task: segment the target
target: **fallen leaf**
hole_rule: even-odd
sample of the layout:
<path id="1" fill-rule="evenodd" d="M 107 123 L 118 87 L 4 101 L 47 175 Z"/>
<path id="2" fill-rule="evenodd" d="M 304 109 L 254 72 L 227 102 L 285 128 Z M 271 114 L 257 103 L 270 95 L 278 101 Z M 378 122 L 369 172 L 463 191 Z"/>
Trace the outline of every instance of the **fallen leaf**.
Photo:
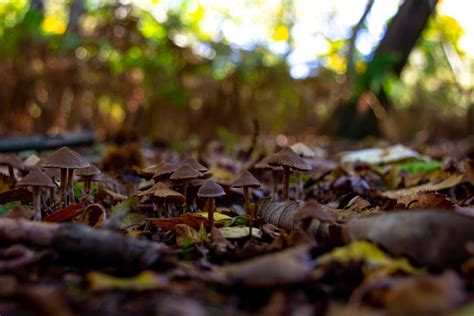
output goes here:
<path id="1" fill-rule="evenodd" d="M 47 222 L 53 222 L 58 223 L 68 221 L 79 215 L 83 211 L 85 207 L 88 203 L 87 201 L 83 201 L 77 204 L 73 204 L 69 206 L 50 215 L 43 218 L 42 221 Z"/>
<path id="2" fill-rule="evenodd" d="M 467 241 L 474 240 L 474 219 L 453 212 L 432 210 L 412 210 L 408 211 L 400 211 L 388 212 L 363 218 L 356 218 L 348 221 L 346 231 L 350 240 L 357 240 L 366 239 L 380 245 L 391 254 L 395 256 L 407 256 L 419 263 L 430 267 L 443 268 L 453 267 L 461 265 L 469 256 L 464 246 Z"/>
<path id="3" fill-rule="evenodd" d="M 203 224 L 206 228 L 208 225 L 208 220 L 200 216 L 195 216 L 189 213 L 184 213 L 181 217 L 169 218 L 149 218 L 150 222 L 155 226 L 165 231 L 174 230 L 177 224 L 185 224 L 195 229 L 199 229 Z"/>
<path id="4" fill-rule="evenodd" d="M 231 286 L 236 284 L 240 284 L 251 287 L 271 287 L 279 285 L 287 285 L 306 281 L 310 275 L 314 267 L 314 261 L 310 254 L 310 247 L 307 245 L 300 245 L 300 246 L 289 248 L 279 252 L 268 254 L 237 263 L 215 268 L 211 273 L 211 278 L 220 284 Z"/>
<path id="5" fill-rule="evenodd" d="M 245 226 L 234 226 L 230 227 L 225 227 L 219 228 L 220 231 L 226 239 L 237 239 L 247 237 L 249 236 L 249 227 Z M 252 236 L 256 237 L 257 238 L 261 238 L 262 234 L 262 232 L 257 228 L 252 228 Z"/>
<path id="6" fill-rule="evenodd" d="M 227 220 L 231 220 L 233 218 L 229 216 L 218 212 L 214 212 L 213 215 L 214 213 L 213 217 L 215 221 Z M 208 216 L 208 213 L 206 212 L 200 212 L 196 213 L 191 214 L 195 216 L 200 216 L 206 218 L 207 220 Z"/>
<path id="7" fill-rule="evenodd" d="M 122 289 L 139 291 L 150 290 L 163 289 L 168 286 L 168 279 L 164 276 L 151 271 L 144 271 L 136 276 L 128 278 L 118 277 L 98 272 L 89 272 L 86 277 L 89 283 L 90 290 L 99 291 L 117 289 Z"/>
<path id="8" fill-rule="evenodd" d="M 341 159 L 341 163 L 356 162 L 363 162 L 371 164 L 377 164 L 388 163 L 413 158 L 420 158 L 421 156 L 419 153 L 409 148 L 399 144 L 385 148 L 371 148 L 354 151 L 346 153 Z"/>
<path id="9" fill-rule="evenodd" d="M 431 182 L 421 185 L 404 189 L 383 192 L 382 195 L 390 198 L 397 199 L 406 195 L 412 194 L 424 191 L 436 191 L 445 189 L 450 188 L 462 182 L 465 176 L 461 174 L 453 174 L 447 178 L 437 183 Z"/>

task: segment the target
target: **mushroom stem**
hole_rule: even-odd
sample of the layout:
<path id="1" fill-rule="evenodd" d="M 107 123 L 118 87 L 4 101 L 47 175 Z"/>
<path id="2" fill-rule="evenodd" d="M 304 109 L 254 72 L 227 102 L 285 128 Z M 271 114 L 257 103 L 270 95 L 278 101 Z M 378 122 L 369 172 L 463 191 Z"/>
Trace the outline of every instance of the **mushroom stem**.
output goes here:
<path id="1" fill-rule="evenodd" d="M 302 199 L 303 197 L 303 182 L 302 173 L 301 171 L 297 171 L 296 175 L 297 181 L 297 191 L 296 195 L 297 199 Z"/>
<path id="2" fill-rule="evenodd" d="M 278 171 L 276 170 L 272 170 L 272 188 L 271 197 L 272 201 L 276 201 L 278 198 Z"/>
<path id="3" fill-rule="evenodd" d="M 188 187 L 188 180 L 184 180 L 183 185 L 183 194 L 185 198 L 184 207 L 184 212 L 188 211 L 189 204 L 188 201 L 187 191 Z"/>
<path id="4" fill-rule="evenodd" d="M 284 185 L 283 198 L 285 201 L 289 199 L 289 182 L 290 172 L 290 168 L 286 166 L 284 166 L 284 180 L 283 178 Z"/>
<path id="5" fill-rule="evenodd" d="M 90 192 L 91 184 L 91 177 L 87 176 L 85 177 L 84 178 L 85 193 L 87 196 Z"/>
<path id="6" fill-rule="evenodd" d="M 69 204 L 73 204 L 74 202 L 74 196 L 73 185 L 73 181 L 74 169 L 68 169 L 68 174 L 67 185 L 69 197 Z"/>
<path id="7" fill-rule="evenodd" d="M 12 166 L 8 166 L 9 176 L 11 179 L 16 180 L 15 177 L 14 170 Z"/>
<path id="8" fill-rule="evenodd" d="M 55 188 L 53 187 L 51 187 L 49 191 L 50 199 L 51 200 L 50 203 L 53 204 L 55 199 Z"/>
<path id="9" fill-rule="evenodd" d="M 209 197 L 208 200 L 208 214 L 209 228 L 211 231 L 214 226 L 214 218 L 215 202 L 213 197 Z"/>
<path id="10" fill-rule="evenodd" d="M 248 186 L 244 186 L 243 188 L 244 196 L 244 209 L 247 215 L 251 216 L 250 203 L 250 189 Z"/>
<path id="11" fill-rule="evenodd" d="M 60 171 L 60 180 L 61 184 L 60 188 L 61 202 L 63 207 L 66 206 L 67 199 L 66 198 L 67 180 L 67 169 L 65 168 L 61 168 Z"/>
<path id="12" fill-rule="evenodd" d="M 34 221 L 41 221 L 41 199 L 40 188 L 36 186 L 34 186 L 32 187 L 33 199 L 33 204 L 35 212 L 34 219 Z"/>

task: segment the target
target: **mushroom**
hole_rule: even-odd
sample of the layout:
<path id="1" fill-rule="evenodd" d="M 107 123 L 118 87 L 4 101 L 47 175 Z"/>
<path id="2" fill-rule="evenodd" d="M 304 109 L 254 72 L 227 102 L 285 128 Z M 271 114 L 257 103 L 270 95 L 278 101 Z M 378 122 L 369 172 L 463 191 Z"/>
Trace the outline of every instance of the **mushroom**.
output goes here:
<path id="1" fill-rule="evenodd" d="M 250 216 L 252 220 L 254 219 L 254 215 L 251 208 L 250 201 L 250 188 L 255 188 L 260 187 L 260 183 L 248 170 L 244 170 L 234 182 L 231 187 L 239 188 L 243 188 L 244 194 L 244 207 L 246 214 Z"/>
<path id="2" fill-rule="evenodd" d="M 157 164 L 150 165 L 140 170 L 140 175 L 144 178 L 148 180 L 149 180 L 153 177 L 155 173 L 165 162 L 161 161 L 163 162 L 161 162 Z"/>
<path id="3" fill-rule="evenodd" d="M 18 183 L 19 186 L 27 186 L 32 188 L 33 198 L 33 203 L 35 212 L 34 219 L 36 221 L 41 221 L 41 192 L 40 187 L 47 187 L 49 188 L 54 187 L 53 181 L 43 172 L 39 169 L 34 169 L 26 176 L 20 181 Z"/>
<path id="4" fill-rule="evenodd" d="M 179 167 L 170 177 L 171 180 L 174 180 L 182 182 L 183 188 L 183 194 L 186 200 L 185 203 L 184 209 L 188 211 L 188 205 L 187 192 L 188 184 L 189 180 L 199 178 L 203 176 L 203 174 L 193 168 L 187 163 Z"/>
<path id="5" fill-rule="evenodd" d="M 272 174 L 272 182 L 271 199 L 275 201 L 278 197 L 278 173 L 284 169 L 281 167 L 276 166 L 272 166 L 268 164 L 268 161 L 271 156 L 270 156 L 263 159 L 254 166 L 254 168 L 258 169 L 271 170 Z"/>
<path id="6" fill-rule="evenodd" d="M 283 167 L 284 174 L 284 178 L 283 180 L 284 184 L 284 188 L 283 195 L 284 200 L 288 200 L 289 185 L 289 181 L 290 173 L 291 169 L 303 171 L 311 170 L 311 166 L 307 162 L 301 158 L 289 147 L 284 147 L 278 152 L 269 157 L 267 163 L 272 166 L 279 166 Z"/>
<path id="7" fill-rule="evenodd" d="M 207 179 L 203 184 L 198 191 L 197 196 L 203 198 L 207 198 L 208 209 L 208 213 L 209 227 L 211 231 L 214 224 L 214 219 L 215 203 L 214 198 L 225 195 L 224 189 L 215 181 L 211 179 Z"/>
<path id="8" fill-rule="evenodd" d="M 60 190 L 61 194 L 61 198 L 63 205 L 67 205 L 67 192 L 70 196 L 69 198 L 71 202 L 73 199 L 73 188 L 72 184 L 73 180 L 74 169 L 78 169 L 85 168 L 90 166 L 89 162 L 85 160 L 77 153 L 73 151 L 66 147 L 62 147 L 47 158 L 42 161 L 41 168 L 56 168 L 60 169 L 61 175 L 61 185 Z"/>
<path id="9" fill-rule="evenodd" d="M 172 174 L 180 167 L 176 165 L 166 162 L 164 162 L 160 167 L 156 169 L 152 177 L 155 182 L 165 180 L 169 178 L 171 174 Z"/>
<path id="10" fill-rule="evenodd" d="M 304 159 L 307 158 L 314 158 L 316 155 L 314 151 L 302 142 L 298 142 L 290 146 L 293 151 L 300 157 Z M 297 190 L 296 195 L 298 199 L 304 198 L 303 197 L 303 188 L 302 173 L 298 171 L 296 174 L 297 180 Z"/>
<path id="11" fill-rule="evenodd" d="M 85 193 L 88 195 L 90 192 L 92 181 L 94 181 L 94 179 L 97 179 L 101 172 L 95 165 L 91 164 L 90 165 L 90 166 L 85 168 L 79 169 L 76 171 L 76 175 L 82 178 L 84 182 L 85 189 Z"/>
<path id="12" fill-rule="evenodd" d="M 9 154 L 7 155 L 1 155 L 0 158 L 0 165 L 6 166 L 8 167 L 9 175 L 10 179 L 12 179 L 12 181 L 16 181 L 14 170 L 15 169 L 22 170 L 25 168 L 23 162 L 14 154 Z"/>
<path id="13" fill-rule="evenodd" d="M 208 170 L 208 168 L 207 168 L 198 162 L 198 161 L 191 157 L 187 157 L 181 164 L 182 165 L 189 164 L 192 168 L 202 173 L 206 173 Z"/>
<path id="14" fill-rule="evenodd" d="M 169 188 L 168 186 L 161 182 L 159 182 L 153 186 L 155 189 L 153 194 L 153 198 L 160 200 L 161 200 L 166 209 L 167 213 L 170 214 L 171 212 L 170 207 L 170 203 L 174 203 L 181 204 L 185 202 L 185 196 Z"/>

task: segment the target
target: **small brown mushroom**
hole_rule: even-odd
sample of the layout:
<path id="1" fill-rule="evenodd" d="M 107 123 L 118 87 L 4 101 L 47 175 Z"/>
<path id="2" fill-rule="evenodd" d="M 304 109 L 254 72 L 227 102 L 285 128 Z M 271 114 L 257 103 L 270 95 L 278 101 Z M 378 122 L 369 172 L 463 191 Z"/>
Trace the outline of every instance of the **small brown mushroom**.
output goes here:
<path id="1" fill-rule="evenodd" d="M 41 187 L 47 187 L 49 188 L 54 187 L 54 184 L 50 178 L 43 172 L 39 169 L 34 169 L 17 184 L 20 186 L 27 186 L 32 188 L 33 198 L 33 203 L 35 212 L 34 221 L 41 221 Z"/>
<path id="2" fill-rule="evenodd" d="M 11 179 L 14 181 L 16 181 L 14 170 L 14 169 L 23 170 L 25 169 L 23 162 L 14 154 L 9 154 L 5 155 L 1 155 L 0 158 L 0 165 L 7 166 L 8 168 L 10 180 Z"/>
<path id="3" fill-rule="evenodd" d="M 268 164 L 269 158 L 272 156 L 268 156 L 260 161 L 256 164 L 255 164 L 254 168 L 258 169 L 271 170 L 272 174 L 272 182 L 271 199 L 274 201 L 278 199 L 278 180 L 279 172 L 283 170 L 283 168 L 278 166 L 272 166 Z"/>
<path id="4" fill-rule="evenodd" d="M 156 169 L 154 174 L 152 177 L 155 182 L 165 180 L 169 178 L 179 167 L 179 166 L 170 163 L 164 162 L 160 167 Z"/>
<path id="5" fill-rule="evenodd" d="M 198 161 L 191 157 L 187 157 L 181 164 L 181 166 L 187 164 L 188 164 L 194 169 L 202 173 L 206 173 L 208 170 L 208 168 L 207 168 L 198 162 Z"/>
<path id="6" fill-rule="evenodd" d="M 284 174 L 284 178 L 283 180 L 284 184 L 284 188 L 283 195 L 284 200 L 289 200 L 288 192 L 289 194 L 289 181 L 290 173 L 292 169 L 296 170 L 305 171 L 311 170 L 311 166 L 307 162 L 301 158 L 289 147 L 284 147 L 278 152 L 270 156 L 267 163 L 272 166 L 279 166 L 283 167 Z"/>
<path id="7" fill-rule="evenodd" d="M 244 170 L 234 182 L 231 187 L 239 188 L 243 188 L 244 194 L 244 208 L 246 212 L 246 214 L 250 216 L 252 220 L 254 219 L 254 215 L 251 208 L 250 201 L 250 188 L 255 188 L 260 187 L 260 183 L 248 170 Z"/>
<path id="8" fill-rule="evenodd" d="M 181 204 L 185 202 L 185 198 L 184 195 L 180 194 L 180 193 L 169 188 L 168 186 L 161 182 L 158 182 L 158 183 L 154 185 L 155 190 L 153 194 L 153 198 L 160 200 L 161 200 L 164 205 L 166 209 L 168 214 L 170 214 L 170 208 L 171 204 Z"/>
<path id="9" fill-rule="evenodd" d="M 88 167 L 76 170 L 76 175 L 82 178 L 84 182 L 85 192 L 88 195 L 90 193 L 91 185 L 95 177 L 96 180 L 97 178 L 101 172 L 95 165 L 91 164 L 90 165 L 89 167 Z"/>
<path id="10" fill-rule="evenodd" d="M 293 151 L 300 157 L 304 159 L 310 158 L 314 158 L 316 155 L 314 151 L 306 145 L 303 143 L 299 142 L 290 146 Z M 296 180 L 297 184 L 296 188 L 297 190 L 296 195 L 298 199 L 304 198 L 303 197 L 303 186 L 302 173 L 298 170 L 296 174 L 297 179 Z"/>
<path id="11" fill-rule="evenodd" d="M 215 202 L 214 198 L 225 195 L 224 189 L 215 181 L 211 179 L 207 179 L 200 188 L 197 193 L 198 197 L 204 198 L 208 198 L 208 213 L 209 227 L 211 231 L 215 223 L 214 222 Z"/>
<path id="12" fill-rule="evenodd" d="M 182 182 L 183 186 L 183 194 L 186 200 L 184 208 L 186 212 L 187 211 L 189 206 L 187 194 L 188 183 L 190 180 L 199 178 L 203 176 L 203 174 L 193 168 L 188 164 L 181 165 L 170 177 L 171 180 L 174 180 Z"/>
<path id="13" fill-rule="evenodd" d="M 74 170 L 77 169 L 85 168 L 90 166 L 89 162 L 83 159 L 77 152 L 73 151 L 66 147 L 62 147 L 47 158 L 42 161 L 41 168 L 56 168 L 60 169 L 61 173 L 61 198 L 63 205 L 67 205 L 67 196 L 68 192 L 70 201 L 73 201 L 73 178 Z"/>

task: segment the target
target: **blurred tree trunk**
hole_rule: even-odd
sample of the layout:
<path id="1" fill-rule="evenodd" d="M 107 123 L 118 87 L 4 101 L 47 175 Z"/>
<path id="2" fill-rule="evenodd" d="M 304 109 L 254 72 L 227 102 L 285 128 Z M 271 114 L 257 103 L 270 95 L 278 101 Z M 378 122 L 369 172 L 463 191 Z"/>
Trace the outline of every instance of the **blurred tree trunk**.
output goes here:
<path id="1" fill-rule="evenodd" d="M 371 61 L 368 65 L 367 69 L 374 69 L 374 67 L 379 67 L 380 60 L 389 56 L 394 56 L 394 62 L 386 67 L 385 72 L 391 72 L 399 76 L 404 67 L 413 48 L 415 47 L 417 40 L 422 33 L 430 16 L 434 13 L 437 0 L 405 0 L 390 23 L 384 36 L 378 46 Z M 362 138 L 369 135 L 376 136 L 380 136 L 380 127 L 376 115 L 371 107 L 363 108 L 358 107 L 359 99 L 365 92 L 370 90 L 370 80 L 360 87 L 356 87 L 355 92 L 347 103 L 342 105 L 335 111 L 336 133 L 342 136 L 354 138 Z M 382 88 L 378 91 L 373 91 L 376 95 L 384 110 L 390 109 L 390 102 Z"/>

